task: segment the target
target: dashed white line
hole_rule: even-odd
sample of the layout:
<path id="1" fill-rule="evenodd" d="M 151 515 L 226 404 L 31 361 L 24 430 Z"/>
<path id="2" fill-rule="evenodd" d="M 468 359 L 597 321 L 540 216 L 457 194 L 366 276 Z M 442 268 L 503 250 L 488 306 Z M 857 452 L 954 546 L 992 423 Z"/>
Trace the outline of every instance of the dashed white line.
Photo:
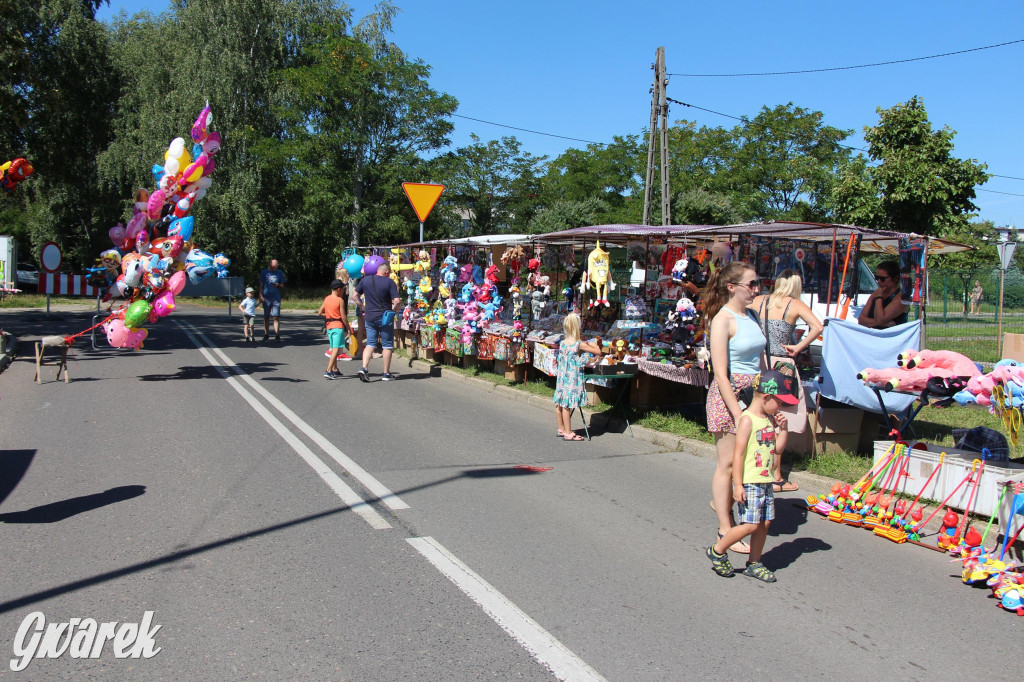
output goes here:
<path id="1" fill-rule="evenodd" d="M 431 537 L 408 538 L 407 542 L 485 611 L 498 625 L 522 646 L 540 663 L 549 669 L 560 680 L 601 682 L 603 677 L 492 586 Z"/>

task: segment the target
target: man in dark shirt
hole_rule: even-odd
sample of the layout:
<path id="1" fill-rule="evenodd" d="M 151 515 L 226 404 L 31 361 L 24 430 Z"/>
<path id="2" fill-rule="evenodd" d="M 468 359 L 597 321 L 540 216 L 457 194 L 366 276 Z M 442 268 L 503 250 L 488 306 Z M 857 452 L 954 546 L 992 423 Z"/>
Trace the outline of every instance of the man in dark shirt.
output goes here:
<path id="1" fill-rule="evenodd" d="M 357 298 L 364 310 L 362 321 L 366 328 L 366 344 L 363 351 L 362 366 L 358 373 L 360 381 L 369 382 L 368 368 L 379 337 L 381 343 L 384 369 L 381 381 L 389 381 L 395 378 L 390 372 L 394 340 L 394 314 L 401 300 L 395 282 L 387 276 L 390 268 L 386 260 L 378 269 L 376 275 L 366 275 L 360 280 L 355 289 Z"/>

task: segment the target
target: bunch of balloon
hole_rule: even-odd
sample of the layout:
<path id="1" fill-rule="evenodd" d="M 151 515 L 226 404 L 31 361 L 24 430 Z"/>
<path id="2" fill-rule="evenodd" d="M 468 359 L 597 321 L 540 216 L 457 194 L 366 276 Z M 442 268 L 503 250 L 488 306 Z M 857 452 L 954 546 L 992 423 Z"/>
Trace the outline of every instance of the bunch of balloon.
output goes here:
<path id="1" fill-rule="evenodd" d="M 226 277 L 230 259 L 224 254 L 211 255 L 196 246 L 194 217 L 189 214 L 196 203 L 204 197 L 212 184 L 211 175 L 216 167 L 215 156 L 221 147 L 221 135 L 211 129 L 213 117 L 208 103 L 193 124 L 190 134 L 192 145 L 188 150 L 184 137 L 175 138 L 164 153 L 162 164 L 155 164 L 151 169 L 157 186 L 154 190 L 139 189 L 135 192 L 132 218 L 126 227 L 119 223 L 108 231 L 114 247 L 99 254 L 100 266 L 92 269 L 97 276 L 105 278 L 108 289 L 106 301 L 116 295 L 127 299 L 126 303 L 101 323 L 112 347 L 140 349 L 147 333 L 143 326 L 170 314 L 175 308 L 175 297 L 182 292 L 187 280 L 194 284 L 209 276 Z"/>

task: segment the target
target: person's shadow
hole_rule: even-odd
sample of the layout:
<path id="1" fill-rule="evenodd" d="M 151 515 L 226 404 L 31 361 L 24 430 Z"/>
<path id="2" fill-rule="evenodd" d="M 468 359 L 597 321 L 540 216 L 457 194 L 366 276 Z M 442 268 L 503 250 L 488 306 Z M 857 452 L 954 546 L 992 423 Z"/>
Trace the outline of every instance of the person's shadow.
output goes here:
<path id="1" fill-rule="evenodd" d="M 804 553 L 829 550 L 832 546 L 818 538 L 801 536 L 774 546 L 764 552 L 762 559 L 773 571 L 788 567 Z M 769 529 L 769 536 L 795 535 L 800 526 L 806 523 L 808 512 L 803 500 L 788 500 L 784 498 L 776 498 L 776 516 Z"/>
<path id="2" fill-rule="evenodd" d="M 7 523 L 53 523 L 62 521 L 78 514 L 143 495 L 146 491 L 146 487 L 141 485 L 131 485 L 112 488 L 104 492 L 83 496 L 39 506 L 23 511 L 0 514 L 0 522 Z"/>

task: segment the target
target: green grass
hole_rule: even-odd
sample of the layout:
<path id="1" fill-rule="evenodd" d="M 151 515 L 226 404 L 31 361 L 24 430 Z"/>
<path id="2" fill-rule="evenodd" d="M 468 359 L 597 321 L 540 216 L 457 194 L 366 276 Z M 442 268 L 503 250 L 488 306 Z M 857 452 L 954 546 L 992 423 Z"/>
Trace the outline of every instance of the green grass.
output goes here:
<path id="1" fill-rule="evenodd" d="M 870 469 L 873 463 L 872 457 L 842 452 L 829 452 L 813 458 L 808 455 L 790 461 L 792 470 L 803 471 L 828 478 L 850 483 L 854 483 Z M 786 467 L 786 460 L 783 460 L 783 466 Z"/>
<path id="2" fill-rule="evenodd" d="M 714 443 L 714 437 L 707 430 L 706 426 L 683 415 L 676 413 L 669 413 L 652 410 L 645 412 L 636 412 L 630 418 L 632 422 L 640 426 L 708 443 Z"/>
<path id="3" fill-rule="evenodd" d="M 0 297 L 0 309 L 9 308 L 45 308 L 46 304 L 46 295 L 34 293 L 20 293 Z M 50 302 L 51 306 L 69 304 L 95 305 L 95 299 L 80 297 L 56 296 L 50 296 Z"/>

